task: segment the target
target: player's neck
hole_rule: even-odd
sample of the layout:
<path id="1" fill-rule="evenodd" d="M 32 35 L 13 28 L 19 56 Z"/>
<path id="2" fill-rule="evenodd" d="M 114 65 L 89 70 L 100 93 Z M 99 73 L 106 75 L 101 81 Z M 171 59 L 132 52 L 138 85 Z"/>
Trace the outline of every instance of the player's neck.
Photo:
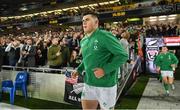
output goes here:
<path id="1" fill-rule="evenodd" d="M 91 32 L 85 34 L 89 37 L 94 33 L 94 31 L 98 28 L 96 28 L 91 31 Z"/>
<path id="2" fill-rule="evenodd" d="M 167 54 L 167 52 L 162 52 L 165 54 Z"/>

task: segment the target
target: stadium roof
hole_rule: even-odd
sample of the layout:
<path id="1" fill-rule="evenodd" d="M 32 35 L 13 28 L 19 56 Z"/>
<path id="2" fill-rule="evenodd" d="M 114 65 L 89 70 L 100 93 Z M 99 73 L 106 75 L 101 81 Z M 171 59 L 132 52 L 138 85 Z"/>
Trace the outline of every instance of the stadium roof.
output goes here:
<path id="1" fill-rule="evenodd" d="M 34 12 L 33 13 L 37 12 L 44 11 L 59 9 L 73 7 L 77 6 L 90 4 L 95 3 L 99 3 L 103 2 L 112 1 L 110 0 L 0 0 L 0 15 L 1 17 L 6 16 L 10 16 L 21 15 L 30 13 Z M 112 0 L 114 1 L 120 1 L 118 0 Z"/>

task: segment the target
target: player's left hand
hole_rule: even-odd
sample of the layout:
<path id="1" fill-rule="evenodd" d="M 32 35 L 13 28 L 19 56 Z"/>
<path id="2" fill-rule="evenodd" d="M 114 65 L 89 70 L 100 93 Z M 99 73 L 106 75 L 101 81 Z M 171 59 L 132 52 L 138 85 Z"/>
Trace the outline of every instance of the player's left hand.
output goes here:
<path id="1" fill-rule="evenodd" d="M 94 73 L 96 77 L 96 78 L 100 78 L 104 76 L 104 70 L 101 68 L 96 68 L 94 69 Z"/>
<path id="2" fill-rule="evenodd" d="M 177 66 L 175 64 L 171 64 L 171 67 L 174 68 Z"/>
<path id="3" fill-rule="evenodd" d="M 174 71 L 175 71 L 176 65 L 175 64 L 171 64 L 171 66 L 173 70 Z"/>

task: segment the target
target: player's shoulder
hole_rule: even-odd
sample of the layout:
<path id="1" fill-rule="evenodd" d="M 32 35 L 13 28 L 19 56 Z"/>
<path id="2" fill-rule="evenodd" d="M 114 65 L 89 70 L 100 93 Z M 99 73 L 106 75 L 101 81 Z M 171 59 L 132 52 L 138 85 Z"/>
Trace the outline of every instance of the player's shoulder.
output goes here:
<path id="1" fill-rule="evenodd" d="M 98 33 L 102 34 L 106 34 L 109 35 L 107 34 L 112 35 L 112 33 L 106 30 L 100 29 L 99 28 Z"/>
<path id="2" fill-rule="evenodd" d="M 160 57 L 165 55 L 163 53 L 159 53 L 157 56 L 157 58 L 162 58 Z"/>
<path id="3" fill-rule="evenodd" d="M 99 38 L 103 38 L 104 40 L 104 36 L 105 37 L 109 39 L 112 39 L 116 37 L 110 32 L 105 30 L 100 29 L 99 28 L 98 33 Z"/>
<path id="4" fill-rule="evenodd" d="M 87 36 L 85 36 L 81 39 L 81 43 L 82 42 L 87 39 Z"/>
<path id="5" fill-rule="evenodd" d="M 174 55 L 174 53 L 170 52 L 167 53 L 170 55 Z"/>

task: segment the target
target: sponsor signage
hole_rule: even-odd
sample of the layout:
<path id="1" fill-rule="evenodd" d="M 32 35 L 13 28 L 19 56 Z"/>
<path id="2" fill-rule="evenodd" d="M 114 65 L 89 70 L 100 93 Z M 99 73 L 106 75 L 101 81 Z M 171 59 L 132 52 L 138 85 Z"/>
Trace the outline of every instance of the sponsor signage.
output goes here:
<path id="1" fill-rule="evenodd" d="M 146 63 L 146 69 L 148 73 L 158 73 L 156 71 L 156 67 L 154 63 L 154 60 L 157 55 L 158 55 L 159 51 L 159 47 L 163 46 L 164 44 L 163 39 L 161 38 L 146 38 L 146 60 L 147 58 Z"/>
<path id="2" fill-rule="evenodd" d="M 164 43 L 180 43 L 180 37 L 164 37 Z"/>

